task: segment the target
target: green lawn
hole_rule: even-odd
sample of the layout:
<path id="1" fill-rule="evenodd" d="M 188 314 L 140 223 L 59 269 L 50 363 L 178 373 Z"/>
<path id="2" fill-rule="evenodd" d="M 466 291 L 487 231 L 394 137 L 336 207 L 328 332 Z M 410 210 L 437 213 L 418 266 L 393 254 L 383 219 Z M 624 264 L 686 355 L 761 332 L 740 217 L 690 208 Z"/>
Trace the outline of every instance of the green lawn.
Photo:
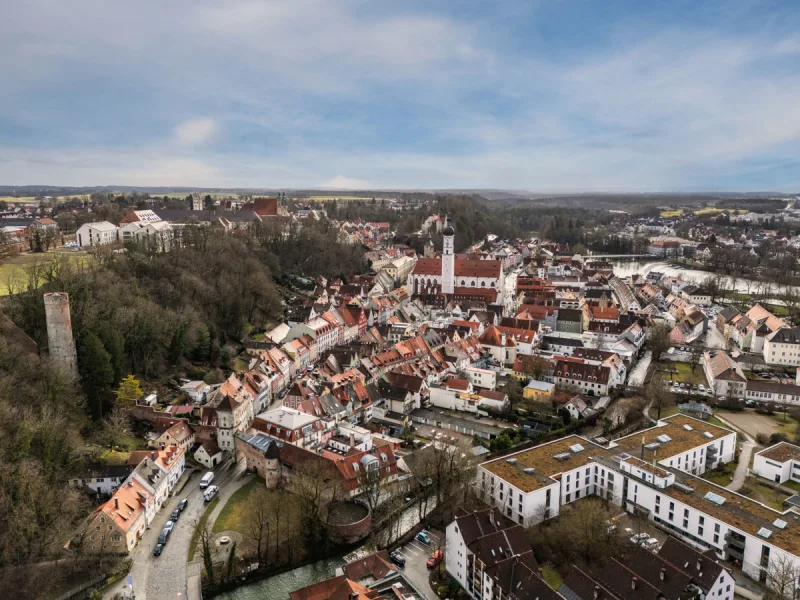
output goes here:
<path id="1" fill-rule="evenodd" d="M 665 381 L 676 381 L 684 383 L 689 383 L 698 385 L 707 383 L 703 371 L 702 365 L 698 364 L 695 368 L 694 374 L 691 371 L 691 367 L 689 364 L 678 362 L 665 363 L 661 368 L 664 369 L 670 369 L 675 372 L 662 372 L 661 375 Z"/>
<path id="2" fill-rule="evenodd" d="M 0 296 L 7 296 L 13 291 L 19 291 L 27 288 L 29 276 L 28 269 L 31 265 L 53 261 L 58 257 L 65 257 L 68 261 L 76 263 L 87 260 L 87 254 L 82 252 L 74 252 L 59 249 L 43 253 L 29 253 L 16 255 L 5 258 L 0 263 Z M 39 281 L 37 286 L 44 282 Z"/>
<path id="3" fill-rule="evenodd" d="M 252 480 L 233 493 L 226 504 L 224 505 L 213 526 L 213 533 L 232 530 L 242 532 L 243 528 L 242 520 L 249 496 L 255 490 L 264 486 L 264 481 L 256 476 Z"/>
<path id="4" fill-rule="evenodd" d="M 219 502 L 219 497 L 215 497 L 206 507 L 202 516 L 198 521 L 192 536 L 189 548 L 188 557 L 188 561 L 191 562 L 194 558 L 200 537 L 200 532 L 206 523 L 211 514 Z"/>
<path id="5" fill-rule="evenodd" d="M 748 477 L 744 485 L 739 492 L 739 493 L 764 504 L 779 511 L 783 511 L 784 507 L 783 503 L 788 497 L 787 495 L 772 489 L 763 484 L 753 477 Z"/>
<path id="6" fill-rule="evenodd" d="M 795 492 L 800 493 L 800 483 L 790 480 L 786 482 L 785 482 L 781 485 L 789 488 L 795 491 Z"/>
<path id="7" fill-rule="evenodd" d="M 726 429 L 731 430 L 731 427 L 722 422 L 721 420 L 714 416 L 712 416 L 706 421 L 709 423 Z"/>
<path id="8" fill-rule="evenodd" d="M 731 479 L 735 471 L 737 463 L 733 461 L 723 466 L 721 470 L 716 470 L 707 471 L 703 476 L 704 479 L 723 487 L 724 487 L 731 483 Z"/>
<path id="9" fill-rule="evenodd" d="M 797 421 L 788 415 L 781 412 L 771 417 L 776 427 L 776 432 L 786 435 L 790 437 L 794 435 L 797 430 Z"/>
<path id="10" fill-rule="evenodd" d="M 249 366 L 248 362 L 239 358 L 235 358 L 233 365 L 233 370 L 238 373 L 241 373 L 247 371 Z"/>
<path id="11" fill-rule="evenodd" d="M 676 217 L 681 216 L 682 212 L 682 210 L 678 209 L 674 210 L 667 210 L 661 211 L 660 216 L 660 217 L 665 218 Z"/>
<path id="12" fill-rule="evenodd" d="M 549 586 L 555 590 L 557 590 L 560 586 L 563 581 L 563 578 L 558 571 L 555 570 L 551 564 L 545 564 L 542 569 L 542 577 Z"/>

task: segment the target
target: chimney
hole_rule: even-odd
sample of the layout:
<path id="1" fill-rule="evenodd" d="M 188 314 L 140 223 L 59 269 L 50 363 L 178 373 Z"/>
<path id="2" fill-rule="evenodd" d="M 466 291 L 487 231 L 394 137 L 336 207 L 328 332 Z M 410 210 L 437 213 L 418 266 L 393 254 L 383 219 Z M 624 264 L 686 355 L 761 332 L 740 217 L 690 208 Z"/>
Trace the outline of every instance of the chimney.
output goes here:
<path id="1" fill-rule="evenodd" d="M 155 452 L 151 452 L 151 458 L 154 462 L 156 458 L 156 454 Z"/>
<path id="2" fill-rule="evenodd" d="M 494 511 L 495 510 L 491 509 L 489 511 L 489 520 L 492 525 L 494 525 Z"/>
<path id="3" fill-rule="evenodd" d="M 700 571 L 701 571 L 702 567 L 701 562 L 698 558 L 697 563 L 697 570 Z"/>
<path id="4" fill-rule="evenodd" d="M 600 587 L 597 585 L 594 586 L 593 597 L 596 600 L 597 600 L 599 596 Z"/>
<path id="5" fill-rule="evenodd" d="M 665 576 L 666 570 L 663 566 L 660 571 L 660 580 L 664 581 L 665 580 Z"/>
<path id="6" fill-rule="evenodd" d="M 637 577 L 633 577 L 631 581 L 631 588 L 632 590 L 636 590 L 637 583 L 638 579 Z"/>
<path id="7" fill-rule="evenodd" d="M 119 499 L 116 495 L 114 499 L 115 505 L 115 507 L 118 511 L 119 507 Z"/>

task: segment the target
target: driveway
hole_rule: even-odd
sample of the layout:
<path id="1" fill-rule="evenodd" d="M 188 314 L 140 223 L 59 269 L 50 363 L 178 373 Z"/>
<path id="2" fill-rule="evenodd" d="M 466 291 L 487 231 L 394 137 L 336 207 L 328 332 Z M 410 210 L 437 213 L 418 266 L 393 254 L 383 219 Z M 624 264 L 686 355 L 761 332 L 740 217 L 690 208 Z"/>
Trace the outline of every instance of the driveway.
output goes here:
<path id="1" fill-rule="evenodd" d="M 133 579 L 133 591 L 137 600 L 169 598 L 186 598 L 186 590 L 188 551 L 195 525 L 204 512 L 205 507 L 199 482 L 205 471 L 196 471 L 179 496 L 170 498 L 162 507 L 150 528 L 144 534 L 132 556 L 133 562 L 130 574 Z M 220 487 L 220 508 L 231 493 L 250 478 L 237 476 L 234 463 L 229 468 L 217 467 L 214 484 Z M 188 498 L 188 504 L 175 526 L 160 557 L 154 557 L 152 553 L 160 533 L 179 501 L 184 498 Z M 120 583 L 109 588 L 104 594 L 104 598 L 113 598 L 115 594 L 121 592 L 128 593 L 129 589 L 124 579 Z"/>
<path id="2" fill-rule="evenodd" d="M 406 564 L 403 570 L 404 574 L 419 591 L 425 595 L 428 600 L 434 600 L 438 597 L 429 584 L 430 569 L 426 565 L 428 559 L 435 550 L 439 549 L 444 550 L 445 544 L 444 534 L 440 531 L 433 529 L 426 529 L 432 544 L 428 545 L 414 539 L 395 551 L 406 559 Z"/>

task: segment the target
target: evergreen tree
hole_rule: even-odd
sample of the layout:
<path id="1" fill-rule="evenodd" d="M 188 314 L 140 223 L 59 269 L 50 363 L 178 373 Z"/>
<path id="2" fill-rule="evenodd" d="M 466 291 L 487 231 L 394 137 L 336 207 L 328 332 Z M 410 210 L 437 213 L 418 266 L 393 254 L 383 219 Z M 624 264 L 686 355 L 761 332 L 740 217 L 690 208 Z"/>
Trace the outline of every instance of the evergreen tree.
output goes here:
<path id="1" fill-rule="evenodd" d="M 109 396 L 114 380 L 114 370 L 112 364 L 111 357 L 98 337 L 91 332 L 82 336 L 78 349 L 79 365 L 79 371 L 92 416 L 96 420 L 100 420 L 103 415 L 104 402 Z"/>

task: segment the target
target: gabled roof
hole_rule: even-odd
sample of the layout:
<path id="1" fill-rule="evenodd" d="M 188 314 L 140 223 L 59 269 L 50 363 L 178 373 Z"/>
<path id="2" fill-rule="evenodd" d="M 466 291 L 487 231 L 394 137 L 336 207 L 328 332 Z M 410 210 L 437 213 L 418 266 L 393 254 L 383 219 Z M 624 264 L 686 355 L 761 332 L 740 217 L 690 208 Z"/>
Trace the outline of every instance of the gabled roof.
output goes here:
<path id="1" fill-rule="evenodd" d="M 688 575 L 696 584 L 707 592 L 712 588 L 724 568 L 714 559 L 697 551 L 674 537 L 668 536 L 666 541 L 659 551 L 659 557 L 667 561 Z"/>

